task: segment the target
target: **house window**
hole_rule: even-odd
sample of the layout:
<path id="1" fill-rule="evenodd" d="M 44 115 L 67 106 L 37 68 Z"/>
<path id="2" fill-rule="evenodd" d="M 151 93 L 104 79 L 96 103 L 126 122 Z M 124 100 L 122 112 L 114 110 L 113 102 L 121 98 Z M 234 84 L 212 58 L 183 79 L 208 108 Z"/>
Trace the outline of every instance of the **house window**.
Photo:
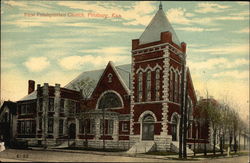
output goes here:
<path id="1" fill-rule="evenodd" d="M 143 73 L 141 72 L 139 72 L 138 81 L 138 102 L 142 101 L 142 85 Z"/>
<path id="2" fill-rule="evenodd" d="M 39 130 L 42 130 L 42 122 L 43 118 L 41 117 L 39 117 L 39 127 L 38 125 Z"/>
<path id="3" fill-rule="evenodd" d="M 71 100 L 69 102 L 69 107 L 70 105 L 69 109 L 69 113 L 72 115 L 74 115 L 76 111 L 76 102 Z"/>
<path id="4" fill-rule="evenodd" d="M 43 111 L 43 102 L 42 98 L 39 98 L 39 111 Z"/>
<path id="5" fill-rule="evenodd" d="M 79 129 L 80 133 L 85 134 L 92 134 L 94 133 L 95 125 L 95 119 L 86 119 L 84 120 L 80 120 Z"/>
<path id="6" fill-rule="evenodd" d="M 23 121 L 21 121 L 21 134 L 25 134 L 25 122 Z"/>
<path id="7" fill-rule="evenodd" d="M 155 89 L 155 100 L 159 100 L 160 94 L 160 70 L 158 69 L 156 70 L 155 79 L 156 84 Z"/>
<path id="8" fill-rule="evenodd" d="M 127 132 L 129 130 L 129 126 L 128 123 L 124 122 L 122 124 L 122 130 L 123 132 Z"/>
<path id="9" fill-rule="evenodd" d="M 63 123 L 64 125 L 64 120 L 62 119 L 60 119 L 59 122 L 59 135 L 63 135 L 63 125 L 64 127 Z"/>
<path id="10" fill-rule="evenodd" d="M 103 135 L 103 131 L 104 127 L 103 119 L 100 119 L 100 134 Z M 104 133 L 106 134 L 105 130 Z"/>
<path id="11" fill-rule="evenodd" d="M 54 111 L 54 98 L 49 98 L 49 111 Z"/>
<path id="12" fill-rule="evenodd" d="M 53 132 L 54 119 L 53 118 L 49 118 L 48 121 L 48 133 L 53 133 Z"/>
<path id="13" fill-rule="evenodd" d="M 108 134 L 111 135 L 113 134 L 114 121 L 112 120 L 108 120 Z"/>
<path id="14" fill-rule="evenodd" d="M 21 113 L 19 114 L 26 114 L 27 113 L 26 106 L 27 105 L 23 104 L 21 106 Z"/>
<path id="15" fill-rule="evenodd" d="M 84 120 L 80 119 L 82 120 L 79 120 L 79 133 L 83 134 L 84 132 Z"/>
<path id="16" fill-rule="evenodd" d="M 100 119 L 100 134 L 103 135 L 103 126 L 104 128 L 104 133 L 110 135 L 114 134 L 113 133 L 114 121 L 112 120 L 105 120 L 105 124 L 103 124 L 103 119 Z"/>
<path id="17" fill-rule="evenodd" d="M 64 112 L 64 104 L 65 100 L 63 99 L 61 99 L 60 102 L 60 112 Z"/>
<path id="18" fill-rule="evenodd" d="M 146 100 L 150 101 L 151 99 L 151 72 L 149 71 L 147 71 L 146 80 L 146 90 L 145 88 L 146 92 L 145 94 Z"/>

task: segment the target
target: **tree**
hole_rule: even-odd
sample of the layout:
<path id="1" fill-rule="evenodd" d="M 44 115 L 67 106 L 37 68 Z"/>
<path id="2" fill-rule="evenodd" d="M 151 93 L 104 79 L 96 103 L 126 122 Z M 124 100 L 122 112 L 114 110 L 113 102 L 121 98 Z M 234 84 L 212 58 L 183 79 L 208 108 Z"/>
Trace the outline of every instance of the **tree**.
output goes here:
<path id="1" fill-rule="evenodd" d="M 80 109 L 78 117 L 80 119 L 87 119 L 87 114 L 90 108 L 88 104 L 89 104 L 88 101 L 95 87 L 96 81 L 89 78 L 85 78 L 72 84 L 73 89 L 80 91 L 81 98 L 80 101 Z M 85 146 L 88 147 L 87 130 L 87 121 L 85 120 L 83 121 L 84 125 L 85 142 Z"/>
<path id="2" fill-rule="evenodd" d="M 213 152 L 215 155 L 216 138 L 216 133 L 218 132 L 221 121 L 221 116 L 220 112 L 219 103 L 215 100 L 212 98 L 208 98 L 206 99 L 202 99 L 198 102 L 199 110 L 200 108 L 200 113 L 205 119 L 205 121 L 209 122 L 210 125 L 213 132 Z"/>

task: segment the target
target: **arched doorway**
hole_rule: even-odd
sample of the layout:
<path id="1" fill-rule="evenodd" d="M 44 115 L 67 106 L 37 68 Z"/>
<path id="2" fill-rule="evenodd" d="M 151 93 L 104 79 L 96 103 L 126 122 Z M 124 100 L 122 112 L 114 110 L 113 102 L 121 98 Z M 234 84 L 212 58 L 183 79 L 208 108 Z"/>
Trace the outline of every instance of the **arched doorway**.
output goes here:
<path id="1" fill-rule="evenodd" d="M 69 138 L 71 139 L 75 139 L 76 137 L 76 124 L 72 123 L 71 123 L 69 127 Z"/>
<path id="2" fill-rule="evenodd" d="M 172 121 L 172 141 L 177 141 L 177 135 L 178 129 L 177 131 L 178 126 L 177 122 L 178 124 L 178 119 L 177 115 L 174 115 Z"/>
<path id="3" fill-rule="evenodd" d="M 143 120 L 142 121 L 142 140 L 154 140 L 154 122 L 155 124 L 154 118 L 153 116 L 148 114 L 149 115 L 144 116 Z"/>

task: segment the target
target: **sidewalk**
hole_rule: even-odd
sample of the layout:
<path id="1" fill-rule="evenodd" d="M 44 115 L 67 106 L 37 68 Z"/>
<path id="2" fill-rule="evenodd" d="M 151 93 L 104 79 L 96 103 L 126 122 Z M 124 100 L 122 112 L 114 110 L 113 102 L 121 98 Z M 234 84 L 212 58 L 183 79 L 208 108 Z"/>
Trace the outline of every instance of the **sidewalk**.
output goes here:
<path id="1" fill-rule="evenodd" d="M 156 159 L 173 160 L 178 160 L 179 158 L 178 154 L 174 155 L 158 155 L 140 154 L 129 154 L 125 152 L 107 152 L 97 151 L 79 150 L 59 149 L 51 149 L 49 148 L 45 150 L 45 149 L 37 147 L 32 147 L 32 150 L 45 151 L 63 152 L 72 153 L 92 154 L 98 155 L 109 156 L 122 156 L 129 157 L 146 158 Z M 189 160 L 195 160 L 200 161 L 198 160 L 212 159 L 209 157 L 200 157 L 205 155 L 202 153 L 198 153 L 194 158 L 193 155 L 188 155 L 187 158 Z M 229 157 L 225 156 L 220 156 L 214 158 L 228 158 L 237 157 L 237 155 L 230 155 Z M 207 156 L 211 156 L 214 154 L 212 153 L 207 153 Z M 215 153 L 218 154 L 219 152 Z"/>

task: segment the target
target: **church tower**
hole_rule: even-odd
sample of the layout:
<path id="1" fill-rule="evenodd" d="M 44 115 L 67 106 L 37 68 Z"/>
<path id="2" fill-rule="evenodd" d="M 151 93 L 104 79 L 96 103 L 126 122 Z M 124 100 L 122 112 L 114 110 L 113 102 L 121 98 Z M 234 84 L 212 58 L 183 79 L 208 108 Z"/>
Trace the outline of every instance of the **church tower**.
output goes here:
<path id="1" fill-rule="evenodd" d="M 131 142 L 150 141 L 155 141 L 158 150 L 163 151 L 169 150 L 172 141 L 177 141 L 178 137 L 178 121 L 180 105 L 180 87 L 182 58 L 184 58 L 186 54 L 186 45 L 184 42 L 180 42 L 174 30 L 166 16 L 160 3 L 159 9 L 139 39 L 132 40 L 132 64 L 131 70 L 132 74 L 131 103 L 131 118 L 130 122 L 131 126 L 130 137 Z"/>

